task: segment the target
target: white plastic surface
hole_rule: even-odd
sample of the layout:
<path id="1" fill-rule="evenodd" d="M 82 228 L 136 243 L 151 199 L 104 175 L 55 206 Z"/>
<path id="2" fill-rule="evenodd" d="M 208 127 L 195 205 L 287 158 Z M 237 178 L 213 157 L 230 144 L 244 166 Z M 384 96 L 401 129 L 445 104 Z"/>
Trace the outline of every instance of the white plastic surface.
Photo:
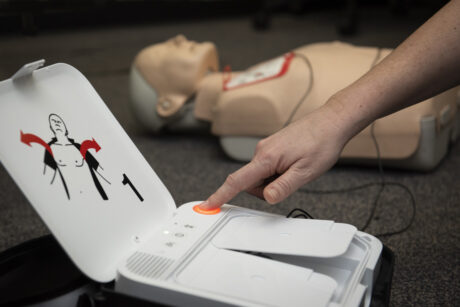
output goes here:
<path id="1" fill-rule="evenodd" d="M 175 306 L 335 306 L 358 306 L 369 294 L 366 289 L 371 289 L 373 281 L 372 275 L 381 251 L 381 243 L 362 233 L 360 238 L 355 227 L 328 221 L 293 219 L 233 206 L 225 205 L 220 213 L 213 215 L 201 215 L 192 210 L 196 202 L 182 205 L 173 217 L 160 228 L 141 248 L 120 265 L 116 287 L 118 291 Z M 220 245 L 221 241 L 232 244 Z M 363 306 L 369 306 L 367 301 Z"/>
<path id="2" fill-rule="evenodd" d="M 24 71 L 14 80 L 10 79 L 0 82 L 0 160 L 27 198 L 73 261 L 86 275 L 97 281 L 106 282 L 115 278 L 117 264 L 130 253 L 164 221 L 171 217 L 176 207 L 170 194 L 85 77 L 77 69 L 65 64 L 56 64 L 32 72 Z"/>
<path id="3" fill-rule="evenodd" d="M 337 286 L 336 282 L 331 278 L 325 275 L 315 273 L 310 269 L 292 265 L 230 250 L 219 249 L 209 245 L 187 267 L 178 277 L 178 283 L 185 286 L 243 300 L 252 303 L 268 306 L 310 306 L 314 307 L 327 306 Z"/>
<path id="4" fill-rule="evenodd" d="M 336 257 L 346 252 L 356 232 L 356 228 L 351 225 L 336 223 L 331 221 L 296 219 L 289 219 L 276 217 L 262 216 L 252 216 L 250 217 L 236 217 L 230 220 L 216 236 L 213 240 L 213 244 L 220 248 L 267 253 L 296 255 L 316 257 Z"/>

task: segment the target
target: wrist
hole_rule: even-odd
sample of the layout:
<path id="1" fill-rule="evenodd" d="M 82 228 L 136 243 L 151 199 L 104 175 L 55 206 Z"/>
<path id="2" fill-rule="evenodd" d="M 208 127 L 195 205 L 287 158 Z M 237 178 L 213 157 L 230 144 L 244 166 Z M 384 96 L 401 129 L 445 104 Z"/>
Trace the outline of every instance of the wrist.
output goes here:
<path id="1" fill-rule="evenodd" d="M 368 109 L 364 101 L 360 101 L 350 96 L 344 91 L 340 91 L 331 97 L 318 111 L 324 114 L 325 118 L 328 118 L 330 123 L 334 125 L 337 132 L 345 141 L 345 143 L 374 121 L 374 117 Z"/>

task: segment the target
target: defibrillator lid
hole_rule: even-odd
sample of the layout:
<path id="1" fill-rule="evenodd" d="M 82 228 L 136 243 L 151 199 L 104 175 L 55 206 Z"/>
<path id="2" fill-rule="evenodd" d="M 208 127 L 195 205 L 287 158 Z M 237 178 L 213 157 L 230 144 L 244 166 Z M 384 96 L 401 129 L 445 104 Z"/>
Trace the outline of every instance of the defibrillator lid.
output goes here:
<path id="1" fill-rule="evenodd" d="M 0 160 L 32 205 L 77 266 L 89 277 L 102 283 L 115 279 L 117 264 L 164 221 L 171 216 L 176 207 L 172 196 L 120 125 L 86 78 L 75 68 L 66 64 L 56 64 L 39 69 L 45 63 L 41 60 L 26 65 L 10 79 L 0 82 Z"/>

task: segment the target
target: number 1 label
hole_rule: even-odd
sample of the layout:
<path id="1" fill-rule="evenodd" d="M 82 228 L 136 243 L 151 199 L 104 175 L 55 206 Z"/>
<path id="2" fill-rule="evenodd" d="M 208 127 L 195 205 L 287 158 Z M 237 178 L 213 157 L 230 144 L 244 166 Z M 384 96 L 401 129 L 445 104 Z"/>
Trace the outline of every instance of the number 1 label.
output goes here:
<path id="1" fill-rule="evenodd" d="M 123 173 L 123 179 L 122 184 L 124 185 L 128 184 L 137 196 L 142 203 L 144 200 L 143 198 L 137 190 L 130 180 L 127 176 L 127 175 Z"/>

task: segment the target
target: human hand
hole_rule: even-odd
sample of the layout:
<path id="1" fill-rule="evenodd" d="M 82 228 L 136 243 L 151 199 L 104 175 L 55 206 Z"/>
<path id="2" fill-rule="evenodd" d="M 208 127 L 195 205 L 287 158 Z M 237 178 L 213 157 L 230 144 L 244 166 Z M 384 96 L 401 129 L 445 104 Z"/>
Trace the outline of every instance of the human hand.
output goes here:
<path id="1" fill-rule="evenodd" d="M 260 141 L 257 145 L 254 156 L 250 163 L 228 176 L 223 185 L 203 203 L 199 206 L 204 209 L 212 209 L 220 206 L 229 201 L 241 191 L 245 191 L 265 200 L 271 204 L 279 203 L 303 185 L 317 178 L 335 164 L 345 144 L 351 137 L 343 125 L 343 119 L 339 118 L 338 113 L 326 105 L 324 106 L 291 124 L 278 132 Z"/>

